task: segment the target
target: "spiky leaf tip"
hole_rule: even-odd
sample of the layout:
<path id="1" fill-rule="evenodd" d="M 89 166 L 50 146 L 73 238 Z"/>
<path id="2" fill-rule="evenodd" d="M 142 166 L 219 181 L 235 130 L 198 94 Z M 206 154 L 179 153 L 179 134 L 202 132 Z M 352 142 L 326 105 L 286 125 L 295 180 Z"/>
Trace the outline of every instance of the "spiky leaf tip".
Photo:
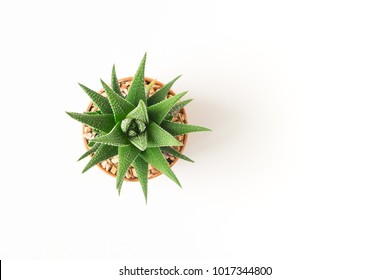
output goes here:
<path id="1" fill-rule="evenodd" d="M 184 160 L 194 163 L 194 161 L 171 147 L 161 147 L 161 149 L 162 151 L 172 155 L 172 156 L 177 157 Z"/>
<path id="2" fill-rule="evenodd" d="M 83 90 L 91 99 L 94 104 L 100 109 L 103 114 L 108 114 L 112 113 L 112 110 L 109 102 L 107 98 L 89 88 L 84 85 L 80 83 L 79 84 L 79 85 Z"/>
<path id="3" fill-rule="evenodd" d="M 116 93 L 102 80 L 100 80 L 103 87 L 106 93 L 115 117 L 115 121 L 118 122 L 124 119 L 129 112 L 135 108 L 135 106 L 134 106 L 123 98 L 122 98 Z"/>
<path id="4" fill-rule="evenodd" d="M 146 97 L 144 83 L 144 73 L 147 54 L 146 52 L 142 60 L 131 84 L 130 88 L 126 97 L 127 102 L 128 101 L 136 107 L 140 100 L 144 101 L 146 104 Z"/>
<path id="5" fill-rule="evenodd" d="M 181 185 L 179 181 L 171 169 L 164 156 L 159 148 L 149 148 L 144 151 L 140 153 L 140 157 L 144 160 L 149 163 L 158 170 L 163 173 L 180 187 L 181 187 Z"/>
<path id="6" fill-rule="evenodd" d="M 141 151 L 134 146 L 132 145 L 128 145 L 130 146 L 126 146 L 120 147 L 118 149 L 118 168 L 116 176 L 116 185 L 118 192 L 118 194 L 120 194 L 124 178 L 130 166 L 138 156 L 140 152 Z"/>
<path id="7" fill-rule="evenodd" d="M 87 164 L 83 170 L 82 173 L 84 173 L 92 167 L 97 164 L 118 154 L 118 147 L 111 146 L 107 145 L 100 145 L 92 158 Z"/>
<path id="8" fill-rule="evenodd" d="M 147 203 L 148 191 L 148 163 L 141 158 L 142 157 L 137 157 L 133 163 L 134 168 L 137 174 L 137 177 L 141 185 L 143 193 L 145 198 L 145 202 Z"/>
<path id="9" fill-rule="evenodd" d="M 178 94 L 162 101 L 149 107 L 148 106 L 148 110 L 149 118 L 157 124 L 159 125 L 161 123 L 172 108 L 187 92 L 183 92 L 183 93 Z"/>
<path id="10" fill-rule="evenodd" d="M 111 130 L 115 125 L 115 120 L 113 114 L 83 114 L 72 112 L 66 112 L 69 116 L 78 121 L 82 123 L 102 131 L 105 132 L 110 132 Z"/>
<path id="11" fill-rule="evenodd" d="M 193 101 L 193 99 L 189 99 L 187 100 L 181 101 L 177 103 L 177 104 L 173 106 L 171 110 L 170 109 L 169 114 L 173 115 L 178 112 L 188 104 L 192 101 Z"/>
<path id="12" fill-rule="evenodd" d="M 81 156 L 78 160 L 79 161 L 90 155 L 96 151 L 99 147 L 102 144 L 98 143 L 94 143 L 92 147 Z"/>
<path id="13" fill-rule="evenodd" d="M 111 81 L 111 87 L 115 93 L 116 92 L 121 98 L 124 98 L 124 96 L 123 96 L 119 85 L 119 81 L 118 81 L 116 73 L 115 64 L 114 64 L 112 68 Z"/>
<path id="14" fill-rule="evenodd" d="M 148 106 L 150 106 L 158 103 L 164 100 L 172 86 L 175 82 L 177 80 L 182 76 L 180 75 L 176 77 L 168 83 L 166 84 L 155 93 L 151 96 L 148 98 L 147 102 Z"/>
<path id="15" fill-rule="evenodd" d="M 194 132 L 198 132 L 211 131 L 211 130 L 205 127 L 180 123 L 172 122 L 168 121 L 164 121 L 161 123 L 161 127 L 171 134 L 171 135 L 176 136 L 180 135 Z"/>

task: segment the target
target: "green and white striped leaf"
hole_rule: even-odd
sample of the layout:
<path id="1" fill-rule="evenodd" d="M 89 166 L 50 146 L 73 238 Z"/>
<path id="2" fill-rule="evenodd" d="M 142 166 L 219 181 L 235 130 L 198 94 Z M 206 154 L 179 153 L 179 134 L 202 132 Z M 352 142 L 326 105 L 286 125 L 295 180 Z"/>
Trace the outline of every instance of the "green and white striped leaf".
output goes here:
<path id="1" fill-rule="evenodd" d="M 183 93 L 178 94 L 162 101 L 158 103 L 147 108 L 148 109 L 149 119 L 153 121 L 157 124 L 159 125 L 161 123 L 172 108 L 179 100 L 179 99 L 183 97 L 187 92 L 183 92 Z"/>
<path id="2" fill-rule="evenodd" d="M 107 145 L 116 146 L 123 146 L 130 145 L 130 141 L 129 140 L 123 132 L 121 128 L 120 123 L 117 123 L 113 129 L 108 133 L 105 135 L 91 139 L 90 142 L 97 143 L 102 143 Z"/>
<path id="3" fill-rule="evenodd" d="M 120 147 L 118 149 L 118 167 L 116 179 L 116 185 L 119 195 L 121 190 L 124 178 L 128 169 L 133 162 L 138 156 L 140 152 L 141 151 L 134 146 L 132 145 L 128 145 L 130 146 L 126 146 Z"/>
<path id="4" fill-rule="evenodd" d="M 145 202 L 147 203 L 148 189 L 148 163 L 141 158 L 142 157 L 137 157 L 133 163 L 133 167 L 134 167 L 137 174 L 138 179 L 142 187 L 142 190 L 145 198 Z"/>
<path id="5" fill-rule="evenodd" d="M 171 154 L 171 155 L 179 158 L 190 162 L 194 162 L 193 160 L 182 154 L 173 148 L 171 147 L 161 147 L 161 150 L 167 153 Z"/>
<path id="6" fill-rule="evenodd" d="M 82 123 L 107 133 L 111 131 L 111 130 L 115 125 L 115 120 L 113 114 L 102 114 L 104 115 L 96 114 L 83 114 L 72 112 L 66 112 L 69 116 L 78 121 Z"/>
<path id="7" fill-rule="evenodd" d="M 134 106 L 123 98 L 121 97 L 115 92 L 102 80 L 100 80 L 104 89 L 106 93 L 115 117 L 115 121 L 118 122 L 124 119 L 129 112 L 135 108 L 135 106 Z"/>
<path id="8" fill-rule="evenodd" d="M 159 148 L 149 148 L 142 152 L 141 151 L 140 157 L 150 164 L 158 170 L 163 173 L 181 187 L 180 183 L 171 169 L 161 151 Z"/>
<path id="9" fill-rule="evenodd" d="M 114 64 L 112 68 L 111 81 L 111 87 L 115 93 L 116 92 L 121 98 L 125 98 L 124 97 L 122 94 L 117 77 L 115 67 L 115 65 Z"/>
<path id="10" fill-rule="evenodd" d="M 99 143 L 95 143 L 92 147 L 81 156 L 78 160 L 79 161 L 90 155 L 96 151 L 101 144 Z"/>
<path id="11" fill-rule="evenodd" d="M 165 117 L 164 120 L 172 121 L 174 114 L 181 110 L 184 107 L 194 99 L 189 99 L 187 100 L 186 100 L 179 102 L 174 106 L 173 107 Z"/>
<path id="12" fill-rule="evenodd" d="M 112 110 L 108 99 L 100 94 L 87 87 L 82 84 L 79 83 L 79 85 L 83 90 L 90 98 L 94 104 L 98 107 L 103 114 L 108 114 L 112 113 Z"/>
<path id="13" fill-rule="evenodd" d="M 144 82 L 144 73 L 147 54 L 145 52 L 145 54 L 142 60 L 131 84 L 130 88 L 126 97 L 126 100 L 135 106 L 139 103 L 140 99 L 146 103 L 146 98 Z"/>
<path id="14" fill-rule="evenodd" d="M 100 145 L 92 158 L 85 167 L 83 171 L 81 172 L 83 173 L 85 172 L 95 165 L 105 160 L 118 154 L 118 147 L 111 146 L 107 145 Z"/>
<path id="15" fill-rule="evenodd" d="M 175 81 L 181 77 L 181 76 L 182 75 L 178 76 L 158 90 L 158 91 L 148 98 L 147 102 L 148 106 L 150 106 L 158 103 L 164 100 Z"/>
<path id="16" fill-rule="evenodd" d="M 184 107 L 194 99 L 189 99 L 187 100 L 186 100 L 179 102 L 174 106 L 173 107 L 169 112 L 169 114 L 173 115 L 183 108 Z"/>
<path id="17" fill-rule="evenodd" d="M 212 131 L 209 129 L 204 127 L 179 123 L 167 121 L 163 121 L 160 126 L 172 135 L 175 136 L 193 132 Z"/>
<path id="18" fill-rule="evenodd" d="M 146 131 L 143 132 L 136 136 L 132 137 L 129 138 L 131 143 L 135 146 L 142 151 L 144 151 L 147 147 L 147 142 L 148 137 Z"/>
<path id="19" fill-rule="evenodd" d="M 148 136 L 147 141 L 147 147 L 154 147 L 173 146 L 182 146 L 182 143 L 162 128 L 152 121 L 148 126 L 147 131 Z"/>

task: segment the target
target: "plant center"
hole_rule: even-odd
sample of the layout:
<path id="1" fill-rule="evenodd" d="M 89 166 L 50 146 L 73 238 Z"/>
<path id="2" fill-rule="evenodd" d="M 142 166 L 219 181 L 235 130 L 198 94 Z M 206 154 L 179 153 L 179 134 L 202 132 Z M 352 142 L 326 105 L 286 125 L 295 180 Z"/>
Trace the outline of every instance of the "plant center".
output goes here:
<path id="1" fill-rule="evenodd" d="M 140 120 L 137 119 L 127 118 L 122 121 L 121 126 L 122 131 L 129 137 L 134 137 L 140 134 L 146 130 L 146 124 Z"/>

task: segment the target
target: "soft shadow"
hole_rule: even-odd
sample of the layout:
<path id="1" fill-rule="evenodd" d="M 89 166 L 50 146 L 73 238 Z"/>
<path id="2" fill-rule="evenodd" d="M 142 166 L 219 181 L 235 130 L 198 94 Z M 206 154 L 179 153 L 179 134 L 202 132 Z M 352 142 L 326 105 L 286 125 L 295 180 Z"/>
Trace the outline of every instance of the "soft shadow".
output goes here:
<path id="1" fill-rule="evenodd" d="M 198 97 L 192 102 L 186 106 L 189 124 L 204 126 L 212 130 L 213 131 L 207 132 L 189 133 L 189 144 L 187 149 L 194 154 L 199 154 L 208 153 L 210 150 L 214 150 L 225 145 L 229 141 L 230 137 L 233 132 L 232 128 L 235 124 L 234 115 L 234 108 L 226 104 L 220 104 L 217 102 L 209 102 L 210 99 L 202 99 L 202 97 Z"/>

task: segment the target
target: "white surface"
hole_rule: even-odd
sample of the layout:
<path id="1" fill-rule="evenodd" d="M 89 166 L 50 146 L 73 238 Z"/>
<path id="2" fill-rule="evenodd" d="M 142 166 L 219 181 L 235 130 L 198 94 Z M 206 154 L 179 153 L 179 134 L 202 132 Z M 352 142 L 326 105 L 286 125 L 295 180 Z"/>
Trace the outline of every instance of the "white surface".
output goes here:
<path id="1" fill-rule="evenodd" d="M 236 263 L 244 260 L 272 266 L 277 273 L 274 279 L 334 279 L 389 278 L 389 187 L 390 147 L 389 77 L 390 71 L 389 8 L 386 1 L 115 1 L 98 2 L 9 1 L 0 3 L 2 102 L 0 217 L 0 259 L 129 259 L 148 262 L 153 259 Z M 190 90 L 188 97 L 196 99 L 188 106 L 189 122 L 213 128 L 213 133 L 191 134 L 185 153 L 195 160 L 195 164 L 180 162 L 173 169 L 183 185 L 182 191 L 164 176 L 150 181 L 149 202 L 146 207 L 138 184 L 125 184 L 121 197 L 116 194 L 114 180 L 96 168 L 81 176 L 81 171 L 86 162 L 75 163 L 84 150 L 80 133 L 80 125 L 68 117 L 63 111 L 83 111 L 89 100 L 76 83 L 77 81 L 99 90 L 99 77 L 108 81 L 112 64 L 116 64 L 119 77 L 133 75 L 144 52 L 148 51 L 146 75 L 167 82 L 180 73 L 185 75 L 173 86 L 176 92 Z"/>

